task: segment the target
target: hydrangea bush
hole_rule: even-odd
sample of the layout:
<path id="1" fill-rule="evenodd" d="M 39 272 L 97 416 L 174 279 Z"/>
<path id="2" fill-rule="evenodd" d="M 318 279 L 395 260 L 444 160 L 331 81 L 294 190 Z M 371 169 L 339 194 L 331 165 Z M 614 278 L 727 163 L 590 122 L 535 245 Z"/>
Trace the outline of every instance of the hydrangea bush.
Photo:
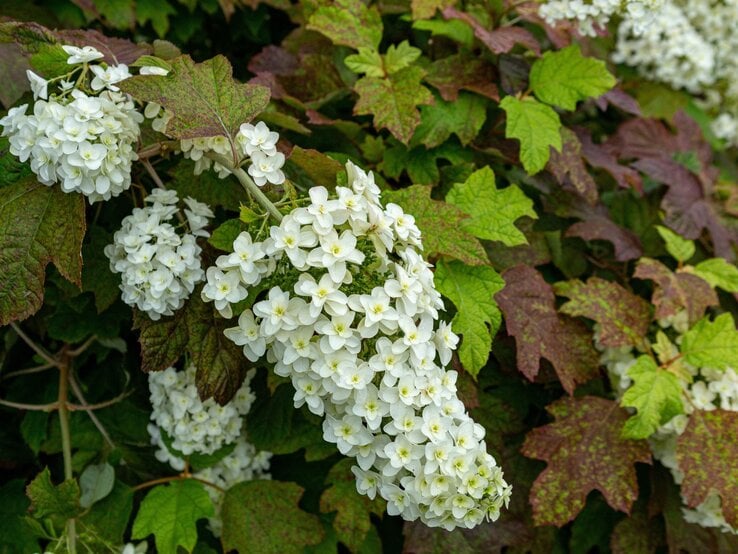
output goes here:
<path id="1" fill-rule="evenodd" d="M 692 0 L 507 3 L 464 1 L 369 2 L 358 0 L 284 2 L 60 1 L 33 6 L 12 1 L 0 24 L 0 243 L 0 366 L 1 552 L 246 553 L 399 552 L 738 552 L 738 268 L 734 265 L 738 242 L 731 4 Z"/>

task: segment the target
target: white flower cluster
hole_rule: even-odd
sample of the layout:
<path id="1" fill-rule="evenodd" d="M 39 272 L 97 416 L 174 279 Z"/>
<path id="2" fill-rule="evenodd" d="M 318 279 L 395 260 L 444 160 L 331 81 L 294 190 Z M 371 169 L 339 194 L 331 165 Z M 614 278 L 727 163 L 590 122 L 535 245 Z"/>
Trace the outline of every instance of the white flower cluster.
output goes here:
<path id="1" fill-rule="evenodd" d="M 129 96 L 121 93 L 115 84 L 131 76 L 126 65 L 110 66 L 88 63 L 101 59 L 104 55 L 91 47 L 63 46 L 69 57 L 68 62 L 72 68 L 66 79 L 47 81 L 29 70 L 27 74 L 36 100 L 30 114 L 27 103 L 12 109 L 0 121 L 3 136 L 9 136 L 10 152 L 24 162 L 30 159 L 31 168 L 41 183 L 49 186 L 59 181 L 64 192 L 81 192 L 92 202 L 111 199 L 130 187 L 131 163 L 138 158 L 134 148 L 139 135 L 139 125 L 143 120 Z M 88 68 L 93 76 L 89 89 L 82 90 L 83 83 L 76 83 L 71 80 L 78 71 L 86 72 Z M 58 82 L 58 91 L 49 94 L 49 86 Z"/>
<path id="2" fill-rule="evenodd" d="M 655 16 L 651 24 L 641 33 L 635 33 L 636 29 L 628 20 L 624 20 L 619 29 L 616 49 L 612 57 L 614 61 L 635 67 L 645 77 L 691 93 L 701 95 L 696 101 L 714 117 L 712 128 L 716 136 L 738 145 L 738 60 L 733 54 L 738 46 L 738 35 L 735 31 L 738 20 L 738 0 L 665 0 L 664 6 Z"/>
<path id="3" fill-rule="evenodd" d="M 144 200 L 151 204 L 141 208 L 134 208 L 133 213 L 123 219 L 121 228 L 114 234 L 114 242 L 103 250 L 110 261 L 110 267 L 113 272 L 122 274 L 121 288 L 123 301 L 145 312 L 153 320 L 157 320 L 163 315 L 171 315 L 182 306 L 195 287 L 204 277 L 200 257 L 201 249 L 197 242 L 197 237 L 206 237 L 210 234 L 204 230 L 213 214 L 208 206 L 189 197 L 184 200 L 186 207 L 184 211 L 189 231 L 178 230 L 170 221 L 177 215 L 182 216 L 177 206 L 178 198 L 176 191 L 156 188 Z"/>
<path id="4" fill-rule="evenodd" d="M 624 21 L 628 21 L 636 33 L 642 32 L 650 25 L 654 12 L 658 11 L 664 0 L 549 0 L 539 6 L 538 13 L 549 25 L 555 26 L 558 22 L 566 20 L 576 23 L 579 34 L 586 36 L 596 36 L 598 30 L 604 30 L 610 20 L 616 15 L 620 15 Z"/>
<path id="5" fill-rule="evenodd" d="M 153 407 L 151 418 L 155 423 L 148 426 L 152 444 L 157 447 L 156 458 L 178 471 L 185 470 L 186 462 L 179 455 L 211 454 L 228 445 L 235 445 L 233 450 L 213 465 L 195 472 L 194 476 L 226 490 L 237 483 L 249 480 L 271 478 L 268 472 L 271 453 L 257 450 L 242 434 L 243 417 L 249 412 L 255 398 L 249 386 L 254 374 L 253 370 L 248 373 L 243 383 L 232 400 L 224 406 L 218 405 L 212 398 L 202 402 L 198 396 L 195 381 L 196 368 L 191 364 L 185 371 L 178 372 L 173 368 L 149 374 L 150 399 Z M 222 494 L 218 489 L 208 486 L 207 490 L 216 508 L 216 515 L 208 521 L 211 528 L 218 537 L 222 524 L 219 516 Z M 171 452 L 162 436 L 162 430 L 166 433 L 175 452 Z"/>
<path id="6" fill-rule="evenodd" d="M 211 152 L 231 159 L 235 155 L 249 160 L 248 172 L 258 186 L 263 186 L 267 183 L 282 184 L 285 178 L 282 168 L 285 162 L 285 156 L 275 148 L 279 138 L 279 133 L 270 130 L 264 122 L 259 122 L 255 125 L 245 123 L 241 125 L 233 143 L 224 135 L 181 140 L 180 145 L 184 157 L 195 162 L 194 174 L 198 175 L 212 168 L 222 178 L 228 175 L 229 170 L 206 155 Z M 146 106 L 145 116 L 153 119 L 152 124 L 154 130 L 165 133 L 167 124 L 171 117 L 159 104 L 151 103 Z"/>
<path id="7" fill-rule="evenodd" d="M 243 348 L 244 355 L 254 362 L 265 355 L 277 374 L 292 379 L 295 407 L 306 405 L 311 412 L 324 417 L 324 440 L 336 444 L 342 454 L 356 458 L 357 491 L 372 498 L 378 494 L 388 502 L 388 513 L 412 520 L 419 518 L 429 526 L 472 528 L 486 519 L 496 519 L 512 493 L 493 457 L 486 450 L 483 427 L 473 421 L 456 395 L 456 371 L 445 371 L 458 340 L 447 323 L 436 324 L 443 303 L 434 286 L 432 270 L 421 254 L 420 234 L 413 217 L 391 202 L 383 209 L 373 177 L 349 162 L 347 168 L 349 187 L 337 187 L 333 198 L 324 187 L 311 188 L 309 205 L 294 210 L 260 242 L 244 231 L 233 243 L 234 253 L 220 257 L 209 270 L 202 295 L 226 317 L 232 317 L 232 306 L 246 298 L 249 287 L 266 286 L 267 296 L 239 315 L 238 326 L 226 330 L 226 336 Z"/>
<path id="8" fill-rule="evenodd" d="M 709 368 L 694 368 L 683 362 L 683 367 L 689 372 L 694 380 L 690 383 L 682 380 L 684 414 L 676 416 L 657 430 L 648 440 L 654 457 L 670 470 L 676 483 L 680 484 L 684 477 L 679 468 L 676 455 L 677 438 L 685 431 L 690 415 L 696 410 L 709 411 L 719 409 L 738 412 L 738 373 L 732 368 L 722 371 Z M 705 527 L 719 528 L 723 532 L 738 534 L 738 530 L 729 525 L 722 514 L 720 497 L 715 493 L 711 493 L 704 502 L 693 509 L 683 507 L 682 511 L 686 521 Z M 606 367 L 619 398 L 633 383 L 626 372 L 636 363 L 636 355 L 628 348 L 604 350 L 601 360 Z"/>

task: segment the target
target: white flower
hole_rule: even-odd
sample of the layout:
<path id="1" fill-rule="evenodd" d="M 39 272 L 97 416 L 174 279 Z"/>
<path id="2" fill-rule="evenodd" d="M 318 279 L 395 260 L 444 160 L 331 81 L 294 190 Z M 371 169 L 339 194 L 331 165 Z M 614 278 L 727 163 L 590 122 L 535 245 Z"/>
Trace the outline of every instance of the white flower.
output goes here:
<path id="1" fill-rule="evenodd" d="M 33 92 L 34 100 L 38 100 L 39 98 L 45 100 L 48 98 L 48 81 L 44 79 L 30 70 L 26 70 L 26 74 L 30 84 L 32 92 Z"/>
<path id="2" fill-rule="evenodd" d="M 258 122 L 255 126 L 248 123 L 241 124 L 237 139 L 238 143 L 241 145 L 246 155 L 251 156 L 258 151 L 266 156 L 273 156 L 277 154 L 276 145 L 279 138 L 278 133 L 270 131 L 264 122 Z"/>
<path id="3" fill-rule="evenodd" d="M 93 47 L 89 46 L 85 46 L 81 48 L 69 45 L 62 45 L 62 48 L 69 56 L 67 63 L 71 65 L 90 62 L 104 57 L 104 54 Z"/>
<path id="4" fill-rule="evenodd" d="M 130 77 L 129 69 L 124 63 L 116 66 L 108 66 L 104 68 L 100 65 L 95 65 L 91 66 L 91 70 L 95 76 L 91 83 L 92 89 L 96 91 L 106 88 L 112 91 L 119 91 L 120 89 L 113 85 Z"/>
<path id="5" fill-rule="evenodd" d="M 148 75 L 165 76 L 169 74 L 169 70 L 161 67 L 155 66 L 141 66 L 139 69 L 139 75 Z"/>
<path id="6" fill-rule="evenodd" d="M 258 186 L 263 186 L 268 182 L 274 184 L 280 184 L 284 182 L 285 178 L 284 174 L 281 169 L 285 162 L 285 158 L 283 154 L 279 152 L 271 156 L 269 156 L 261 152 L 255 152 L 251 157 L 252 163 L 249 167 L 248 172 L 252 177 Z"/>

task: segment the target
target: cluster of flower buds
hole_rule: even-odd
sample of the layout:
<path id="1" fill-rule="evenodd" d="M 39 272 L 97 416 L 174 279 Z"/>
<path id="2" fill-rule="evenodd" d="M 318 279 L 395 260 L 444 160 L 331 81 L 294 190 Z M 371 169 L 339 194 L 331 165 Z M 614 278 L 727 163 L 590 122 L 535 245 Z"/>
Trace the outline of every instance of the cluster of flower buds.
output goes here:
<path id="1" fill-rule="evenodd" d="M 295 407 L 306 405 L 311 412 L 324 417 L 324 440 L 335 444 L 341 453 L 356 458 L 357 491 L 373 498 L 377 493 L 388 502 L 388 513 L 443 528 L 472 527 L 487 519 L 496 520 L 511 491 L 493 457 L 486 450 L 484 429 L 470 418 L 456 392 L 456 371 L 445 371 L 458 340 L 447 323 L 437 322 L 443 299 L 434 287 L 433 273 L 421 254 L 420 233 L 412 216 L 393 203 L 383 207 L 373 177 L 349 162 L 347 168 L 349 187 L 337 187 L 334 196 L 321 186 L 309 190 L 309 205 L 294 209 L 259 242 L 245 231 L 233 243 L 233 253 L 217 258 L 216 266 L 208 269 L 202 299 L 213 302 L 223 317 L 233 317 L 233 306 L 246 298 L 251 287 L 266 288 L 265 296 L 239 314 L 238 326 L 226 330 L 226 336 L 243 347 L 244 355 L 254 361 L 266 356 L 277 374 L 292 379 Z"/>
<path id="2" fill-rule="evenodd" d="M 35 101 L 32 108 L 25 104 L 9 110 L 8 115 L 0 120 L 4 136 L 9 136 L 10 152 L 24 162 L 30 159 L 31 168 L 42 184 L 51 185 L 59 181 L 64 192 L 81 192 L 92 202 L 111 199 L 130 187 L 131 163 L 138 158 L 134 147 L 139 135 L 139 125 L 143 120 L 129 96 L 120 92 L 116 84 L 131 76 L 126 65 L 109 66 L 100 61 L 104 54 L 91 47 L 62 46 L 69 56 L 70 73 L 48 81 L 27 70 Z"/>
<path id="3" fill-rule="evenodd" d="M 157 188 L 144 200 L 149 204 L 142 208 L 135 208 L 132 214 L 123 219 L 121 229 L 114 234 L 114 242 L 105 248 L 105 253 L 110 260 L 111 270 L 122 277 L 121 287 L 123 301 L 145 312 L 153 320 L 157 320 L 163 315 L 171 315 L 182 306 L 195 287 L 204 277 L 200 259 L 201 249 L 197 242 L 197 237 L 206 237 L 210 234 L 204 230 L 213 214 L 208 206 L 189 197 L 185 199 L 184 218 L 177 205 L 178 199 L 176 191 Z M 179 214 L 189 230 L 179 230 L 170 222 Z"/>

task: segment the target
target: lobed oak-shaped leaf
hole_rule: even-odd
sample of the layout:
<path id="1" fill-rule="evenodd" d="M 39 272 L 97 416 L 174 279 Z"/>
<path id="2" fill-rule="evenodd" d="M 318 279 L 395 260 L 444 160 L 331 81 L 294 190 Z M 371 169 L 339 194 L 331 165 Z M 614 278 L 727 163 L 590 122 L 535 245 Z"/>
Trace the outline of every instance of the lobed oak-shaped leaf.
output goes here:
<path id="1" fill-rule="evenodd" d="M 566 128 L 561 129 L 562 146 L 561 151 L 552 150 L 550 156 L 548 167 L 562 186 L 570 186 L 590 204 L 595 205 L 599 197 L 596 184 L 593 178 L 586 169 L 581 151 L 582 145 L 574 132 Z"/>
<path id="2" fill-rule="evenodd" d="M 386 502 L 378 496 L 373 500 L 364 495 L 360 495 L 356 489 L 356 479 L 351 470 L 352 462 L 347 459 L 341 459 L 330 471 L 326 479 L 326 484 L 330 485 L 322 494 L 320 498 L 320 508 L 323 513 L 337 512 L 331 526 L 336 530 L 338 539 L 349 548 L 350 552 L 358 552 L 371 526 L 370 513 L 381 516 L 384 512 Z"/>
<path id="3" fill-rule="evenodd" d="M 506 130 L 505 134 L 506 138 L 517 138 L 520 142 L 520 159 L 526 172 L 530 175 L 537 173 L 545 167 L 549 159 L 551 147 L 559 152 L 563 146 L 560 132 L 561 124 L 558 114 L 551 107 L 544 104 L 531 97 L 520 99 L 513 96 L 506 96 L 499 105 L 507 114 Z"/>
<path id="4" fill-rule="evenodd" d="M 474 140 L 485 122 L 487 102 L 479 96 L 471 93 L 461 93 L 454 102 L 447 102 L 437 98 L 434 104 L 421 107 L 421 123 L 416 129 L 412 140 L 414 144 L 420 143 L 429 148 L 433 148 L 443 143 L 454 133 L 462 144 L 466 145 Z"/>
<path id="5" fill-rule="evenodd" d="M 51 261 L 65 278 L 81 286 L 82 257 L 81 252 L 86 227 L 83 195 L 63 193 L 58 186 L 50 187 L 37 182 L 32 175 L 13 184 L 0 188 L 0 284 L 0 326 L 28 317 L 40 308 L 43 301 L 46 267 Z"/>
<path id="6" fill-rule="evenodd" d="M 734 293 L 738 292 L 738 267 L 734 264 L 729 263 L 723 258 L 711 258 L 698 263 L 694 268 L 694 273 L 706 281 L 713 287 L 718 287 L 729 292 Z"/>
<path id="7" fill-rule="evenodd" d="M 242 123 L 249 122 L 267 107 L 269 100 L 269 90 L 263 86 L 237 83 L 233 78 L 231 65 L 224 56 L 219 55 L 202 63 L 196 63 L 188 56 L 181 56 L 170 61 L 172 71 L 166 76 L 153 75 L 135 76 L 119 84 L 120 88 L 142 102 L 155 102 L 172 114 L 172 119 L 167 123 L 166 134 L 176 139 L 189 139 L 222 135 L 233 138 Z"/>
<path id="8" fill-rule="evenodd" d="M 437 265 L 434 278 L 438 291 L 451 300 L 457 308 L 457 312 L 452 321 L 454 331 L 462 335 L 459 355 L 462 365 L 475 378 L 488 359 L 492 342 L 501 322 L 501 315 L 493 296 L 502 289 L 505 283 L 495 270 L 487 266 L 469 266 L 457 261 L 448 262 L 441 260 Z"/>
<path id="9" fill-rule="evenodd" d="M 690 324 L 702 318 L 707 308 L 718 304 L 718 298 L 712 287 L 703 279 L 696 275 L 684 272 L 673 272 L 667 267 L 656 260 L 648 258 L 643 258 L 638 261 L 634 277 L 653 281 L 656 285 L 652 298 L 652 303 L 655 307 L 655 318 L 661 319 L 673 316 L 681 310 L 686 308 Z"/>
<path id="10" fill-rule="evenodd" d="M 82 510 L 80 506 L 80 489 L 76 480 L 68 479 L 57 485 L 52 484 L 49 468 L 45 467 L 29 484 L 26 489 L 26 493 L 31 500 L 31 510 L 36 518 L 43 519 L 54 515 L 65 520 L 77 516 Z"/>
<path id="11" fill-rule="evenodd" d="M 645 439 L 655 432 L 659 427 L 685 411 L 682 401 L 682 387 L 679 378 L 665 369 L 659 368 L 651 356 L 641 355 L 627 373 L 633 381 L 633 385 L 626 391 L 621 400 L 621 406 L 636 408 L 638 412 L 627 420 L 623 429 L 623 437 L 637 439 Z"/>
<path id="12" fill-rule="evenodd" d="M 306 546 L 319 544 L 325 535 L 318 516 L 303 511 L 297 506 L 304 490 L 296 484 L 269 480 L 258 480 L 242 482 L 232 487 L 225 493 L 221 510 L 223 525 L 222 543 L 226 551 L 234 550 L 242 554 L 301 554 Z"/>
<path id="13" fill-rule="evenodd" d="M 157 552 L 161 554 L 176 554 L 181 546 L 189 553 L 194 549 L 198 536 L 196 523 L 200 519 L 214 516 L 214 506 L 202 483 L 190 479 L 186 479 L 155 487 L 148 492 L 142 502 L 133 525 L 132 539 L 145 539 L 150 533 L 154 535 Z"/>
<path id="14" fill-rule="evenodd" d="M 383 26 L 380 13 L 375 6 L 369 7 L 360 0 L 339 0 L 331 1 L 321 0 L 319 7 L 308 17 L 307 29 L 317 31 L 329 38 L 334 44 L 347 46 L 358 49 L 363 47 L 377 49 L 382 38 Z"/>
<path id="15" fill-rule="evenodd" d="M 468 216 L 456 207 L 445 202 L 433 200 L 430 196 L 430 187 L 419 185 L 415 185 L 396 191 L 384 191 L 383 196 L 384 202 L 392 202 L 401 206 L 404 211 L 414 216 L 418 227 L 421 231 L 426 256 L 445 255 L 462 261 L 470 265 L 478 265 L 487 264 L 488 260 L 483 247 L 475 237 L 461 228 L 460 223 Z"/>
<path id="16" fill-rule="evenodd" d="M 568 315 L 584 317 L 595 320 L 600 326 L 599 341 L 605 346 L 611 347 L 626 346 L 634 346 L 640 349 L 645 349 L 645 336 L 651 319 L 650 306 L 646 301 L 630 292 L 617 283 L 592 276 L 586 283 L 578 280 L 559 282 L 554 285 L 556 295 L 568 297 L 569 301 L 561 306 L 560 311 Z"/>
<path id="17" fill-rule="evenodd" d="M 713 493 L 717 493 L 722 501 L 722 513 L 729 525 L 738 528 L 738 463 L 738 412 L 721 410 L 707 411 L 697 411 L 691 414 L 685 431 L 677 440 L 676 454 L 678 465 L 684 476 L 681 486 L 681 493 L 688 506 L 695 507 L 703 502 Z"/>
<path id="18" fill-rule="evenodd" d="M 729 367 L 738 367 L 738 333 L 732 315 L 728 313 L 723 313 L 711 321 L 706 317 L 702 319 L 684 335 L 680 347 L 681 354 L 687 362 L 697 367 L 710 367 L 720 369 L 725 369 Z"/>
<path id="19" fill-rule="evenodd" d="M 499 102 L 499 93 L 497 87 L 492 81 L 495 71 L 495 67 L 485 61 L 467 54 L 459 53 L 437 60 L 428 66 L 425 81 L 437 89 L 443 99 L 450 102 L 458 98 L 460 89 L 467 90 Z"/>
<path id="20" fill-rule="evenodd" d="M 509 52 L 517 44 L 523 45 L 534 52 L 540 55 L 540 44 L 532 34 L 527 30 L 521 27 L 507 26 L 491 30 L 481 23 L 473 16 L 468 13 L 460 11 L 453 7 L 445 7 L 442 12 L 445 19 L 457 19 L 462 21 L 469 25 L 473 30 L 476 37 L 495 54 L 500 54 Z"/>
<path id="21" fill-rule="evenodd" d="M 571 394 L 579 383 L 584 383 L 597 374 L 598 356 L 592 345 L 592 336 L 582 323 L 559 314 L 556 309 L 554 292 L 551 287 L 533 267 L 520 265 L 506 270 L 503 274 L 505 288 L 495 296 L 505 317 L 507 332 L 516 339 L 518 369 L 531 381 L 538 375 L 541 357 L 551 362 L 565 390 Z"/>
<path id="22" fill-rule="evenodd" d="M 521 217 L 526 216 L 536 219 L 538 217 L 533 207 L 533 203 L 515 184 L 499 190 L 496 186 L 494 172 L 487 166 L 476 171 L 463 183 L 455 183 L 446 196 L 446 201 L 455 205 L 471 217 L 461 222 L 462 228 L 481 239 L 499 241 L 509 247 L 527 243 L 525 236 L 515 225 L 515 221 Z"/>
<path id="23" fill-rule="evenodd" d="M 383 78 L 365 76 L 358 80 L 354 86 L 354 90 L 360 96 L 354 107 L 354 114 L 359 115 L 373 115 L 375 129 L 387 128 L 401 143 L 408 144 L 421 120 L 417 106 L 432 103 L 433 97 L 430 91 L 420 83 L 426 72 L 417 66 L 410 66 Z"/>
<path id="24" fill-rule="evenodd" d="M 527 435 L 521 452 L 528 457 L 545 460 L 549 465 L 535 480 L 530 493 L 534 521 L 537 525 L 552 524 L 560 527 L 574 519 L 584 506 L 588 494 L 593 490 L 598 490 L 612 508 L 628 513 L 639 492 L 634 463 L 650 463 L 651 455 L 647 442 L 622 438 L 621 431 L 628 414 L 613 401 L 593 396 L 578 398 L 565 397 L 546 407 L 556 421 L 534 429 Z"/>

